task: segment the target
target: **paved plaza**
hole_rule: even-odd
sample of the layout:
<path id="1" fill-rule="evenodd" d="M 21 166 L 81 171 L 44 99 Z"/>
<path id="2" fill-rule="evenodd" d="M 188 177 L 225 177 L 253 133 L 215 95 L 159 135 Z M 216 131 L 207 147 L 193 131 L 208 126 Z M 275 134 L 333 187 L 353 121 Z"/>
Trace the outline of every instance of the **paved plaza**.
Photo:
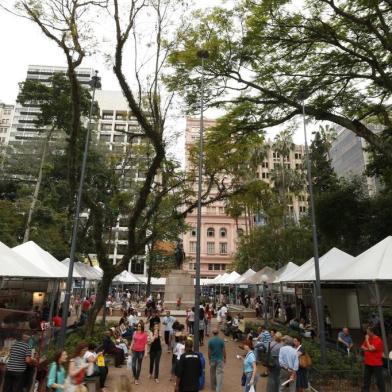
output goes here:
<path id="1" fill-rule="evenodd" d="M 133 385 L 134 391 L 145 392 L 149 392 L 154 390 L 159 390 L 159 392 L 174 392 L 174 382 L 170 382 L 171 353 L 167 353 L 165 348 L 162 353 L 160 365 L 160 375 L 159 379 L 160 383 L 156 384 L 154 380 L 148 378 L 149 370 L 149 357 L 144 358 L 142 366 L 141 376 L 139 381 L 139 385 Z M 224 378 L 222 392 L 232 392 L 243 391 L 240 384 L 242 372 L 242 360 L 236 359 L 237 354 L 243 355 L 244 351 L 239 347 L 239 343 L 230 340 L 226 342 L 227 358 L 227 362 L 224 369 Z M 121 369 L 110 366 L 107 381 L 107 386 L 109 391 L 114 391 L 114 387 L 119 375 L 128 375 L 131 379 L 131 370 L 124 365 Z M 204 390 L 211 391 L 210 384 L 209 364 L 207 358 L 207 346 L 208 338 L 206 338 L 204 345 L 200 348 L 206 359 L 206 385 Z M 260 376 L 257 386 L 257 391 L 262 392 L 265 390 L 266 382 L 266 378 Z M 264 372 L 264 368 L 259 366 L 259 374 Z M 219 337 L 224 337 L 222 332 Z M 180 317 L 180 322 L 182 322 Z"/>

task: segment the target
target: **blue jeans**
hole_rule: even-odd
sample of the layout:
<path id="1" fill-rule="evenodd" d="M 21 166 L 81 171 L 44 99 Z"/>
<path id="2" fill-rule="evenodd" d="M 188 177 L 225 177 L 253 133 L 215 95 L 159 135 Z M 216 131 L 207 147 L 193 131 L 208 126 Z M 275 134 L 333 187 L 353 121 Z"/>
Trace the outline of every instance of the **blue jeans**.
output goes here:
<path id="1" fill-rule="evenodd" d="M 144 351 L 140 352 L 133 351 L 132 354 L 132 370 L 135 380 L 138 380 L 140 376 L 141 368 L 144 355 Z"/>
<path id="2" fill-rule="evenodd" d="M 244 392 L 249 392 L 251 385 L 250 386 L 250 381 L 252 377 L 253 371 L 251 372 L 246 373 L 246 382 L 244 388 Z M 253 385 L 256 391 L 257 376 L 256 374 Z"/>

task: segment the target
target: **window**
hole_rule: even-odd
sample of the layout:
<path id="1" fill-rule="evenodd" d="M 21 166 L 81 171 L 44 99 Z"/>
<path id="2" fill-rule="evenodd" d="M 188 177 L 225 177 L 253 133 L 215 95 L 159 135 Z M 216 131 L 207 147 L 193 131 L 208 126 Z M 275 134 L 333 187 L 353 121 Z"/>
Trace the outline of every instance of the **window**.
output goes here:
<path id="1" fill-rule="evenodd" d="M 264 179 L 268 179 L 269 177 L 269 173 L 267 172 L 263 172 L 262 175 L 263 180 Z"/>
<path id="2" fill-rule="evenodd" d="M 196 237 L 197 233 L 197 229 L 196 228 L 192 228 L 191 232 L 191 236 L 194 237 Z"/>
<path id="3" fill-rule="evenodd" d="M 227 230 L 225 228 L 221 228 L 220 231 L 220 237 L 221 237 L 225 238 L 227 235 Z"/>
<path id="4" fill-rule="evenodd" d="M 110 142 L 111 140 L 111 135 L 105 135 L 101 134 L 99 138 L 100 141 L 103 142 Z"/>
<path id="5" fill-rule="evenodd" d="M 214 265 L 214 270 L 220 270 L 221 265 L 219 264 L 214 264 L 213 267 Z"/>
<path id="6" fill-rule="evenodd" d="M 120 230 L 122 231 L 118 231 L 118 240 L 124 241 L 122 240 L 128 240 L 128 231 Z"/>
<path id="7" fill-rule="evenodd" d="M 141 259 L 137 258 L 138 259 L 133 259 L 131 262 L 131 273 L 136 274 L 143 274 L 144 272 L 144 260 L 140 258 Z"/>
<path id="8" fill-rule="evenodd" d="M 226 264 L 222 264 L 221 267 L 222 270 L 226 270 Z"/>
<path id="9" fill-rule="evenodd" d="M 208 270 L 211 270 L 209 271 L 213 270 L 213 264 L 208 264 Z"/>
<path id="10" fill-rule="evenodd" d="M 125 129 L 126 125 L 124 124 L 116 124 L 115 127 L 115 131 L 125 131 Z"/>
<path id="11" fill-rule="evenodd" d="M 276 152 L 274 152 L 273 155 L 273 157 L 275 160 L 280 158 L 280 155 Z"/>
<path id="12" fill-rule="evenodd" d="M 215 254 L 215 243 L 213 242 L 207 242 L 207 254 Z"/>
<path id="13" fill-rule="evenodd" d="M 196 243 L 197 245 L 196 241 L 190 241 L 189 246 L 190 244 L 189 249 L 190 247 L 190 253 L 196 253 Z"/>
<path id="14" fill-rule="evenodd" d="M 104 113 L 103 111 L 102 118 L 103 119 L 113 119 L 113 111 L 105 111 Z"/>
<path id="15" fill-rule="evenodd" d="M 214 228 L 208 228 L 207 231 L 207 237 L 213 237 L 215 236 L 215 232 Z"/>
<path id="16" fill-rule="evenodd" d="M 298 159 L 302 159 L 302 154 L 298 153 L 295 153 L 295 159 L 300 160 Z"/>
<path id="17" fill-rule="evenodd" d="M 116 142 L 124 142 L 124 135 L 115 135 L 113 141 Z"/>
<path id="18" fill-rule="evenodd" d="M 225 208 L 223 207 L 219 207 L 219 215 L 225 215 Z"/>
<path id="19" fill-rule="evenodd" d="M 196 270 L 196 264 L 194 263 L 189 263 L 189 270 Z"/>
<path id="20" fill-rule="evenodd" d="M 223 253 L 224 255 L 228 253 L 228 247 L 226 242 L 221 242 L 219 245 L 219 252 L 222 256 Z"/>
<path id="21" fill-rule="evenodd" d="M 210 214 L 216 214 L 216 207 L 207 207 L 207 213 Z"/>
<path id="22" fill-rule="evenodd" d="M 298 170 L 302 168 L 302 165 L 297 163 L 295 165 L 296 170 Z"/>
<path id="23" fill-rule="evenodd" d="M 111 124 L 101 124 L 101 131 L 111 131 L 112 129 L 112 128 Z"/>
<path id="24" fill-rule="evenodd" d="M 263 162 L 262 164 L 262 168 L 268 168 L 269 167 L 269 163 L 267 162 Z"/>
<path id="25" fill-rule="evenodd" d="M 304 206 L 300 206 L 299 208 L 299 212 L 302 213 L 306 213 L 306 207 Z"/>

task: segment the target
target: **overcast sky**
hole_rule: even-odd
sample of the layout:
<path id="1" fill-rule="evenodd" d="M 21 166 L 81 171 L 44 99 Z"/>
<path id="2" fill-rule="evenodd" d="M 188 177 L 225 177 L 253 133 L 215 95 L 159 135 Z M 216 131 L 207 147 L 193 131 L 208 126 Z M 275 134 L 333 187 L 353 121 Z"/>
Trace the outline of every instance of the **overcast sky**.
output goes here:
<path id="1" fill-rule="evenodd" d="M 0 101 L 7 103 L 14 103 L 18 92 L 18 83 L 25 79 L 28 65 L 32 64 L 47 65 L 54 65 L 65 66 L 63 54 L 59 48 L 47 38 L 42 33 L 36 25 L 25 19 L 15 16 L 0 9 L 0 36 L 1 58 L 2 58 L 0 70 Z M 102 78 L 102 88 L 109 90 L 118 90 L 119 86 L 112 72 L 104 62 L 103 58 L 99 55 L 85 59 L 83 66 L 90 67 L 98 69 Z M 222 2 L 219 0 L 196 0 L 197 7 L 204 7 L 217 5 Z M 302 128 L 299 128 L 295 136 L 295 143 L 303 143 Z M 0 0 L 0 4 L 8 6 L 16 2 L 13 0 Z M 269 137 L 273 138 L 278 130 L 274 129 L 267 133 Z M 210 112 L 206 115 L 213 118 L 215 114 Z"/>

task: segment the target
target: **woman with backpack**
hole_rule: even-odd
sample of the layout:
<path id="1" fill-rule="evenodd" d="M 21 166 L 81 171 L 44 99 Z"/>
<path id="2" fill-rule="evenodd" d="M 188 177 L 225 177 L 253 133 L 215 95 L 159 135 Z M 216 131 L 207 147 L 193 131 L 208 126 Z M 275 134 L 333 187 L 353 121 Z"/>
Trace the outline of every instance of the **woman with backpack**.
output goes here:
<path id="1" fill-rule="evenodd" d="M 269 344 L 266 357 L 266 364 L 265 364 L 268 369 L 267 392 L 279 392 L 279 377 L 280 375 L 279 356 L 280 349 L 283 345 L 282 338 L 282 334 L 279 332 L 275 332 L 273 340 Z"/>
<path id="2" fill-rule="evenodd" d="M 67 351 L 61 351 L 55 354 L 53 363 L 50 366 L 48 374 L 47 382 L 47 386 L 50 391 L 58 392 L 62 392 L 64 390 L 64 386 L 66 375 L 64 365 L 67 361 Z"/>

